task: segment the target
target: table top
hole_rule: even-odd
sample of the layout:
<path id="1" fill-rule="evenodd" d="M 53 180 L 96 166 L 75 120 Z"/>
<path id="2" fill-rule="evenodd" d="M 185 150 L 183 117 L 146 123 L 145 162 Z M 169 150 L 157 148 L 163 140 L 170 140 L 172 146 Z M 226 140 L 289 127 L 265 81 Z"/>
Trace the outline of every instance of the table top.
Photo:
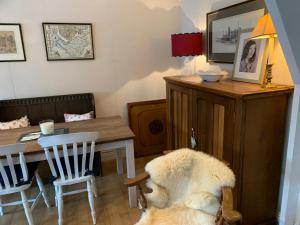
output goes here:
<path id="1" fill-rule="evenodd" d="M 100 138 L 95 142 L 98 144 L 106 143 L 124 140 L 133 139 L 134 135 L 128 125 L 127 126 L 120 116 L 113 116 L 111 117 L 106 117 L 89 120 L 73 122 L 63 123 L 55 123 L 55 128 L 69 128 L 69 133 L 82 132 L 99 132 Z M 4 130 L 0 131 L 0 145 L 16 144 L 21 135 L 27 133 L 40 131 L 39 126 L 30 126 L 32 127 L 21 128 L 8 130 Z M 34 141 L 23 142 L 25 145 L 26 153 L 33 153 L 37 152 L 42 151 L 36 140 Z"/>

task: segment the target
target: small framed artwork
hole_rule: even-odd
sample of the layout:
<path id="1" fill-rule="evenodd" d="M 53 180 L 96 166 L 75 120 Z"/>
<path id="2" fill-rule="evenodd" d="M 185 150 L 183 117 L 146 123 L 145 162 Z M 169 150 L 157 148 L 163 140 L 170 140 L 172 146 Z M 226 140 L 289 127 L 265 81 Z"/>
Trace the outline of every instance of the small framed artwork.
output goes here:
<path id="1" fill-rule="evenodd" d="M 207 32 L 206 36 L 207 48 L 207 62 L 224 63 L 233 63 L 234 61 L 237 44 L 239 31 L 241 30 L 254 28 L 260 17 L 266 13 L 266 8 L 264 0 L 250 0 L 215 11 L 211 12 L 207 14 Z"/>
<path id="2" fill-rule="evenodd" d="M 22 32 L 20 24 L 0 24 L 0 62 L 9 62 L 26 61 L 26 59 L 23 40 Z"/>
<path id="3" fill-rule="evenodd" d="M 250 39 L 251 34 L 252 30 L 244 30 L 240 32 L 237 50 L 236 53 L 234 68 L 233 75 L 232 79 L 235 80 L 254 83 L 259 83 L 259 84 L 263 83 L 263 76 L 266 63 L 266 39 Z"/>
<path id="4" fill-rule="evenodd" d="M 94 59 L 93 41 L 92 28 L 92 24 L 88 23 L 43 23 L 43 27 L 45 43 L 47 58 L 48 61 L 65 60 L 90 60 Z"/>

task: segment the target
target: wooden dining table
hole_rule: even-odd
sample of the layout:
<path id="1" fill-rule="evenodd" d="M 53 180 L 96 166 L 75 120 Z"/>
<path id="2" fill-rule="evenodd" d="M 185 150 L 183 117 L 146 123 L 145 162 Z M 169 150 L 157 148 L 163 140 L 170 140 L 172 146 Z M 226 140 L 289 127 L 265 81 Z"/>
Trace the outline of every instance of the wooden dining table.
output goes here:
<path id="1" fill-rule="evenodd" d="M 55 123 L 55 129 L 60 128 L 67 128 L 69 133 L 82 132 L 99 132 L 99 138 L 96 142 L 96 147 L 95 151 L 105 151 L 116 150 L 117 164 L 118 174 L 123 174 L 123 162 L 121 150 L 126 149 L 127 178 L 131 178 L 135 176 L 135 170 L 134 147 L 133 142 L 134 134 L 129 127 L 120 116 L 112 116 L 110 117 L 105 117 L 88 120 L 64 123 Z M 17 143 L 22 135 L 32 132 L 39 132 L 39 126 L 30 126 L 30 127 L 7 130 L 0 131 L 0 145 L 5 145 Z M 36 140 L 24 142 L 26 151 L 25 152 L 26 162 L 36 162 L 46 160 L 44 151 L 37 142 Z M 136 187 L 128 187 L 129 203 L 129 207 L 137 207 Z"/>

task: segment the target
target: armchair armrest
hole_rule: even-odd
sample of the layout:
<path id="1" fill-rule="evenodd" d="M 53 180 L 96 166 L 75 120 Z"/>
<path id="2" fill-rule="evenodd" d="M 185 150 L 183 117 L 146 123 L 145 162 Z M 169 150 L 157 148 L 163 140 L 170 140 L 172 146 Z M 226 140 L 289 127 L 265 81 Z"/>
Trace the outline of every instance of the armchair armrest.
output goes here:
<path id="1" fill-rule="evenodd" d="M 150 178 L 150 176 L 147 172 L 143 172 L 143 173 L 133 178 L 125 178 L 124 180 L 124 184 L 128 187 L 136 186 L 140 184 L 142 182 Z"/>
<path id="2" fill-rule="evenodd" d="M 138 196 L 138 204 L 139 208 L 145 211 L 147 207 L 147 201 L 142 188 L 141 183 L 142 182 L 150 178 L 150 174 L 149 174 L 146 172 L 143 173 L 133 178 L 127 178 L 124 180 L 124 184 L 128 187 L 137 186 Z"/>
<path id="3" fill-rule="evenodd" d="M 233 207 L 233 199 L 232 188 L 228 187 L 223 187 L 222 190 L 222 198 L 221 211 L 223 219 L 229 224 L 234 224 L 242 220 L 242 216 L 239 212 L 234 210 Z"/>

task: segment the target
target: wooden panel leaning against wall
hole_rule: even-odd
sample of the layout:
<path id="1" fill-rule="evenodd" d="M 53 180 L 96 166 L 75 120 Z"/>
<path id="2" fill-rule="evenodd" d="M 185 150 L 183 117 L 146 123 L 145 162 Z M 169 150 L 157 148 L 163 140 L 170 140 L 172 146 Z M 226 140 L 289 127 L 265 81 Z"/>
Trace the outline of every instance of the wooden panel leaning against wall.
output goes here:
<path id="1" fill-rule="evenodd" d="M 134 143 L 135 155 L 137 157 L 149 155 L 154 154 L 161 154 L 166 148 L 167 137 L 166 122 L 166 99 L 160 99 L 162 100 L 144 101 L 140 102 L 128 103 L 128 114 L 130 127 L 133 131 L 135 135 Z"/>
<path id="2" fill-rule="evenodd" d="M 203 151 L 229 163 L 236 176 L 236 185 L 234 190 L 235 208 L 243 214 L 243 225 L 277 224 L 277 210 L 285 127 L 289 97 L 293 90 L 292 86 L 278 85 L 273 88 L 263 88 L 259 85 L 233 81 L 224 81 L 211 83 L 205 82 L 201 83 L 198 76 L 174 76 L 165 78 L 167 87 L 167 117 L 168 139 L 168 149 L 176 149 L 184 147 L 191 147 L 191 135 L 195 139 L 196 143 L 195 149 Z"/>

